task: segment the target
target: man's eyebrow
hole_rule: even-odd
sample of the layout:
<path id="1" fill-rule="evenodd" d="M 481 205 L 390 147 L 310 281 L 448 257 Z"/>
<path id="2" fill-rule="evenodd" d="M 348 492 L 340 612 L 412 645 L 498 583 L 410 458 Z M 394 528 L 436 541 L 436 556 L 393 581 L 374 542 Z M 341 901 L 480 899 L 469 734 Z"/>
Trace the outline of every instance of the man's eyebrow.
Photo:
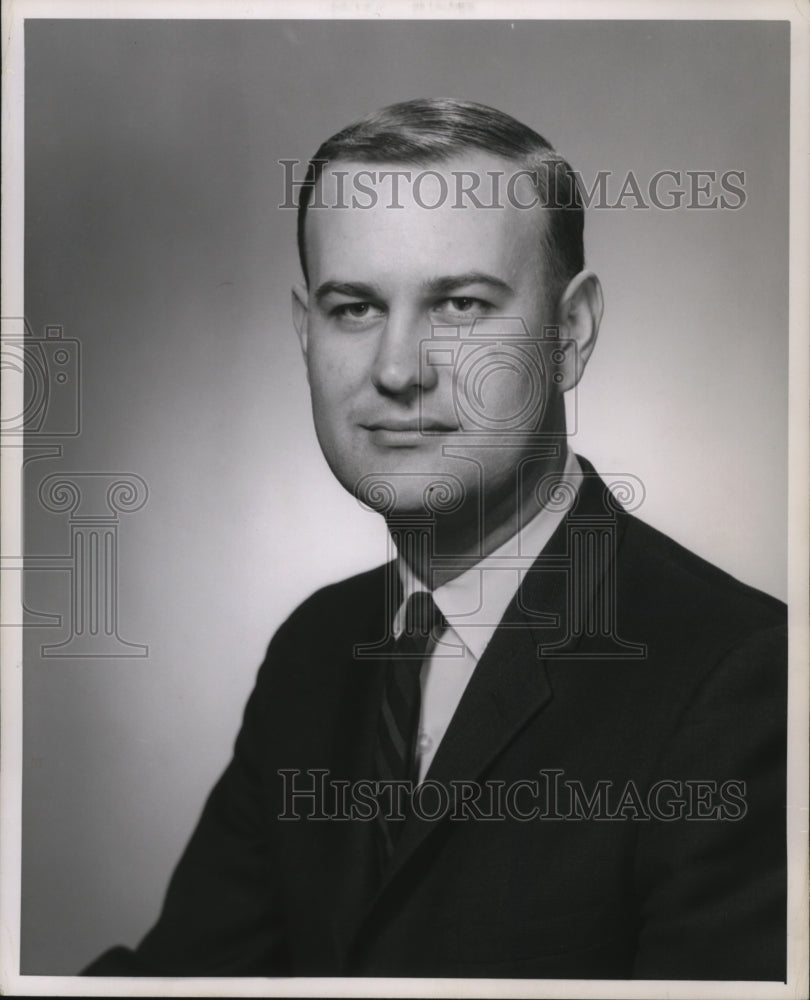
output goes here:
<path id="1" fill-rule="evenodd" d="M 442 276 L 427 280 L 422 286 L 431 294 L 448 294 L 457 289 L 473 284 L 487 284 L 495 288 L 509 292 L 514 291 L 508 283 L 494 275 L 480 271 L 469 271 L 458 274 Z M 327 280 L 317 287 L 314 298 L 319 303 L 330 294 L 338 294 L 350 297 L 366 299 L 380 299 L 381 293 L 377 286 L 360 282 L 354 282 Z"/>
<path id="2" fill-rule="evenodd" d="M 432 279 L 425 283 L 427 290 L 435 294 L 448 293 L 458 288 L 473 284 L 486 284 L 507 292 L 513 291 L 510 285 L 502 279 L 489 273 L 478 271 L 470 271 L 455 275 L 442 276 Z"/>
<path id="3" fill-rule="evenodd" d="M 320 302 L 331 293 L 335 293 L 347 296 L 366 299 L 377 299 L 381 296 L 379 289 L 372 285 L 361 283 L 328 280 L 319 285 L 315 293 L 315 300 Z"/>

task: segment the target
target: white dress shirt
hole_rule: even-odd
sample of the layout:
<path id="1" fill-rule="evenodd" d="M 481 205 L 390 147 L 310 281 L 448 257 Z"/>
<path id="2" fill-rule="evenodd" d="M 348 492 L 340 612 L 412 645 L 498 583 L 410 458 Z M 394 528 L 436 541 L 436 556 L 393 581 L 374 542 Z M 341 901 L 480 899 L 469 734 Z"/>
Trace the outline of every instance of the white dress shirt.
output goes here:
<path id="1" fill-rule="evenodd" d="M 417 755 L 419 759 L 418 781 L 423 781 L 475 668 L 508 606 L 528 571 L 548 542 L 567 512 L 566 508 L 552 511 L 544 506 L 534 518 L 496 550 L 455 578 L 436 588 L 432 596 L 448 624 L 423 665 L 421 673 L 421 707 Z M 403 629 L 405 604 L 413 593 L 427 588 L 400 557 L 398 567 L 403 586 L 403 600 L 394 622 L 394 632 L 397 637 Z M 582 480 L 582 470 L 573 452 L 569 450 L 561 478 L 577 493 Z"/>

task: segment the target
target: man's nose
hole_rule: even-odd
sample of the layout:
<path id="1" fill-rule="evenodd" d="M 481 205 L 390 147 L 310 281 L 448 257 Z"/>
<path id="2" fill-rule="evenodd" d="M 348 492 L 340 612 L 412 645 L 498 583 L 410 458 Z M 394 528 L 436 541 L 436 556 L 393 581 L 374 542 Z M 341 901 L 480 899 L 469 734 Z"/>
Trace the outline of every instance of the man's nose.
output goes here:
<path id="1" fill-rule="evenodd" d="M 426 363 L 423 343 L 430 338 L 430 321 L 403 312 L 398 314 L 392 310 L 389 314 L 379 340 L 372 370 L 372 380 L 377 389 L 384 394 L 403 396 L 416 391 L 430 389 L 436 384 L 437 374 L 434 367 Z"/>

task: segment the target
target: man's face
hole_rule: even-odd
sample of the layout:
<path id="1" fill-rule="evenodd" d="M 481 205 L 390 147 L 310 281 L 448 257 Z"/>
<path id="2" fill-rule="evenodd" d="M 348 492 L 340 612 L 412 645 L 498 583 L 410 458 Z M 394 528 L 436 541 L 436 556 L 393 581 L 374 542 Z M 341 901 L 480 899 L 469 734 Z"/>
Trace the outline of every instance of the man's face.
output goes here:
<path id="1" fill-rule="evenodd" d="M 500 172 L 505 180 L 519 170 L 513 162 L 483 153 L 429 167 L 446 178 L 449 192 L 443 200 L 437 178 L 427 178 L 420 189 L 402 179 L 396 200 L 391 197 L 391 180 L 379 181 L 379 172 L 394 169 L 391 165 L 333 163 L 321 181 L 321 200 L 327 207 L 309 209 L 305 234 L 310 288 L 297 291 L 296 320 L 306 359 L 317 436 L 331 470 L 345 488 L 381 509 L 391 502 L 398 513 L 425 511 L 426 493 L 453 507 L 461 488 L 464 511 L 477 510 L 480 504 L 517 505 L 516 472 L 522 460 L 538 456 L 538 442 L 564 430 L 559 395 L 550 378 L 549 344 L 541 339 L 544 326 L 555 322 L 544 277 L 542 209 L 525 210 L 501 196 L 501 208 L 477 208 L 468 199 L 457 209 L 454 171 Z M 376 205 L 350 208 L 357 171 L 376 171 Z M 515 188 L 516 199 L 527 205 L 537 193 L 524 176 Z M 415 176 L 427 167 L 405 167 Z M 372 481 L 384 484 L 382 491 L 370 489 Z M 357 195 L 363 206 L 372 198 Z"/>

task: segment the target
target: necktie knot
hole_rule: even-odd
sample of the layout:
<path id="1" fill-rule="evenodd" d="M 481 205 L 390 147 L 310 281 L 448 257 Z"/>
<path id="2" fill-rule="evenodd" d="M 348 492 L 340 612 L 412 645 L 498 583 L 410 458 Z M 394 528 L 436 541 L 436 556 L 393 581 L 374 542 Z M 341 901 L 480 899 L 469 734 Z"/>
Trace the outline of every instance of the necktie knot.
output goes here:
<path id="1" fill-rule="evenodd" d="M 431 637 L 436 638 L 445 625 L 444 619 L 431 594 L 426 591 L 417 591 L 411 595 L 406 606 L 403 628 L 397 643 L 398 651 L 420 659 L 424 657 Z"/>

